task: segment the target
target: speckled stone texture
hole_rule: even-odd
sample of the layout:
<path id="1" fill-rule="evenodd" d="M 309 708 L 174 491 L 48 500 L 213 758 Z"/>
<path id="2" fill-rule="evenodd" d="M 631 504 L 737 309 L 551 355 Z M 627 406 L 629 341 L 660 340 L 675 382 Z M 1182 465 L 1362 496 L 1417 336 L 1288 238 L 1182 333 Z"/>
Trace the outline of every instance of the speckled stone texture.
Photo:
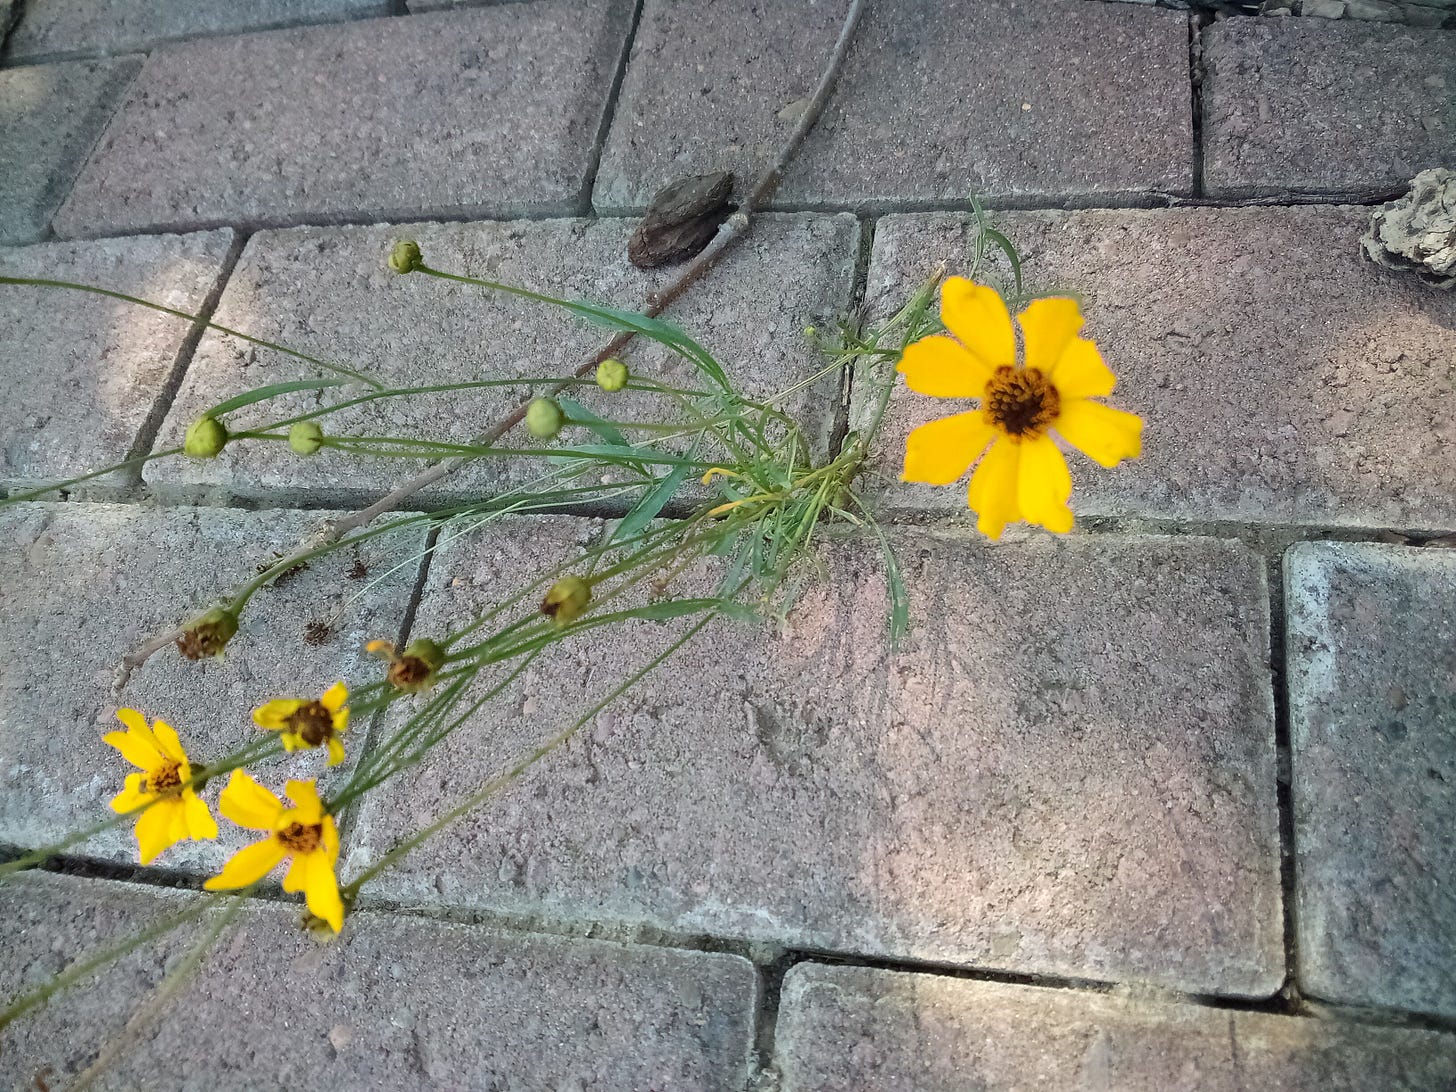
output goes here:
<path id="1" fill-rule="evenodd" d="M 1078 515 L 1422 528 L 1456 527 L 1456 429 L 1450 410 L 1451 361 L 1456 354 L 1456 297 L 1362 262 L 1358 244 L 1370 214 L 1363 208 L 1299 207 L 997 214 L 994 221 L 1022 251 L 1029 290 L 1081 293 L 1090 336 L 1120 380 L 1111 403 L 1144 416 L 1144 457 L 1108 471 L 1072 452 L 1073 508 Z M 876 315 L 898 309 L 938 262 L 965 273 L 975 232 L 959 214 L 885 217 L 877 227 L 867 298 Z M 965 483 L 941 488 L 899 483 L 906 433 L 921 422 L 971 407 L 971 403 L 919 396 L 898 385 L 873 471 L 890 508 L 965 512 Z M 855 377 L 856 420 L 874 403 L 873 379 Z M 1004 263 L 992 272 L 1010 278 Z"/>
<path id="2" fill-rule="evenodd" d="M 999 548 L 918 530 L 895 536 L 909 588 L 911 633 L 899 654 L 887 654 L 884 565 L 875 547 L 853 542 L 826 549 L 824 578 L 805 587 L 781 633 L 737 623 L 714 624 L 511 789 L 378 880 L 373 896 L 567 920 L 652 927 L 816 948 L 1097 978 L 1144 980 L 1196 991 L 1270 994 L 1283 976 L 1266 610 L 1261 563 L 1237 545 L 1204 539 L 1116 538 L 1046 540 Z M 680 628 L 643 622 L 571 644 L 534 665 L 410 773 L 370 796 L 360 816 L 355 869 L 434 817 L 589 708 L 591 699 L 669 644 Z M 500 525 L 478 539 L 460 539 L 436 557 L 413 632 L 437 637 L 569 558 L 595 534 L 593 524 L 563 519 Z"/>
<path id="3" fill-rule="evenodd" d="M 0 285 L 0 454 L 0 489 L 17 490 L 77 476 L 119 462 L 144 448 L 157 424 L 149 419 L 166 393 L 194 324 L 127 302 L 64 289 Z M 189 235 L 43 244 L 24 248 L 0 249 L 0 275 L 68 280 L 128 294 L 189 313 L 198 312 L 217 290 L 236 236 L 229 229 Z M 94 494 L 112 491 L 137 477 L 135 470 L 112 473 L 77 487 L 78 492 Z"/>
<path id="4" fill-rule="evenodd" d="M 1456 848 L 1451 831 L 1456 827 L 1456 552 L 1365 544 L 1315 543 L 1296 545 L 1286 557 L 1290 710 L 1293 757 L 1299 983 L 1310 995 L 1348 1004 L 1389 1006 L 1456 1016 Z"/>
<path id="5" fill-rule="evenodd" d="M 174 1089 L 183 1092 L 289 1092 L 300 1089 L 668 1089 L 690 1092 L 738 1092 L 746 1082 L 756 990 L 754 968 L 738 956 L 626 946 L 544 936 L 506 935 L 475 927 L 387 914 L 357 913 L 334 943 L 321 947 L 300 931 L 292 908 L 256 906 L 243 911 L 172 1005 L 145 1027 L 98 1083 L 101 1089 Z M 43 982 L 79 957 L 186 908 L 195 897 L 100 881 L 33 873 L 0 888 L 0 998 Z M 53 1088 L 66 1087 L 126 1022 L 203 933 L 195 923 L 130 955 L 83 988 L 64 995 L 0 1033 L 0 1079 L 7 1088 L 30 1088 L 37 1073 Z"/>
<path id="6" fill-rule="evenodd" d="M 435 269 L 481 276 L 545 292 L 635 309 L 675 271 L 640 272 L 627 263 L 626 244 L 633 225 L 627 221 L 568 221 L 299 230 L 255 235 L 222 297 L 217 322 L 376 374 L 391 385 L 427 385 L 495 378 L 568 375 L 605 345 L 611 334 L 559 309 L 416 274 L 402 277 L 389 271 L 384 261 L 394 239 L 415 237 Z M 750 397 L 768 397 L 808 379 L 828 361 L 802 334 L 803 326 L 841 314 L 849 303 L 859 236 L 855 219 L 842 215 L 765 217 L 712 275 L 665 315 L 703 343 Z M 418 462 L 347 457 L 328 452 L 303 460 L 278 443 L 231 448 L 213 462 L 161 465 L 147 471 L 147 480 L 170 495 L 276 498 L 281 494 L 327 503 L 364 503 L 418 471 Z M 331 416 L 323 424 L 334 433 L 467 441 L 533 392 L 526 384 L 382 401 Z M 204 408 L 251 386 L 319 373 L 290 358 L 211 334 L 201 344 L 159 442 L 175 443 L 191 419 Z M 537 480 L 553 466 L 545 459 L 514 457 L 483 462 L 454 475 L 429 496 L 461 502 Z M 812 445 L 826 449 L 837 406 L 838 376 L 831 372 L 788 399 L 786 407 L 806 423 Z M 597 413 L 621 421 L 682 419 L 675 404 L 655 395 L 603 395 L 590 383 L 573 393 Z M 707 382 L 692 365 L 639 339 L 623 356 L 641 377 L 701 390 Z M 277 419 L 317 404 L 309 394 L 275 400 L 236 416 L 243 424 Z M 583 430 L 570 430 L 562 443 L 592 442 Z M 520 428 L 510 442 L 536 446 Z M 326 396 L 334 402 L 360 393 L 351 389 Z"/>
<path id="7" fill-rule="evenodd" d="M 250 710 L 274 696 L 311 696 L 341 678 L 377 677 L 377 666 L 362 653 L 367 639 L 396 639 L 414 581 L 413 557 L 423 542 L 422 532 L 409 529 L 330 556 L 257 592 L 223 661 L 184 661 L 174 648 L 163 649 L 135 672 L 119 695 L 112 690 L 123 654 L 223 599 L 328 517 L 329 513 L 154 510 L 132 505 L 22 504 L 0 512 L 0 581 L 6 607 L 0 614 L 0 842 L 26 847 L 45 845 L 111 816 L 107 805 L 132 767 L 100 737 L 120 727 L 113 714 L 117 706 L 134 707 L 173 725 L 198 761 L 216 760 L 257 737 Z M 211 869 L 253 836 L 224 822 L 218 843 L 181 843 L 157 859 L 158 867 Z M 276 792 L 289 777 L 327 776 L 322 751 L 303 751 L 254 770 Z M 138 851 L 128 825 L 110 830 L 75 851 L 89 856 L 134 861 Z M 362 746 L 368 721 L 360 721 L 344 738 L 350 753 Z M 203 795 L 214 803 L 222 785 L 214 781 Z M 308 631 L 315 620 L 327 629 Z"/>
<path id="8" fill-rule="evenodd" d="M 1090 4 L 1075 0 L 891 0 L 869 4 L 832 98 L 776 194 L 779 204 L 870 207 L 966 200 L 969 196 L 1020 201 L 1191 192 L 1193 163 L 1186 14 L 1120 4 Z M 845 0 L 768 0 L 746 7 L 731 0 L 647 0 L 593 197 L 599 210 L 641 209 L 658 189 L 680 176 L 724 169 L 738 171 L 741 191 L 773 160 L 808 102 L 845 15 Z"/>
<path id="9" fill-rule="evenodd" d="M 23 17 L 5 44 L 4 57 L 9 61 L 76 55 L 110 54 L 144 50 L 162 42 L 200 36 L 225 34 L 305 23 L 391 14 L 389 0 L 249 0 L 248 4 L 229 0 L 27 0 Z"/>
<path id="10" fill-rule="evenodd" d="M 1143 1001 L 1071 991 L 803 963 L 790 970 L 784 981 L 776 1040 L 784 1092 L 846 1092 L 855 1088 L 882 1092 L 1021 1092 L 1028 1089 L 1115 1089 L 1119 1092 L 1239 1092 L 1256 1087 L 1294 1092 L 1445 1092 L 1456 1069 L 1456 1037 L 1437 1033 Z"/>
<path id="11" fill-rule="evenodd" d="M 1203 86 L 1204 184 L 1209 195 L 1230 197 L 1286 193 L 1372 195 L 1402 188 L 1418 171 L 1435 166 L 1456 166 L 1456 31 L 1318 19 L 1233 19 L 1216 22 L 1204 31 L 1205 82 Z"/>
<path id="12" fill-rule="evenodd" d="M 26 243 L 42 238 L 67 191 L 141 65 L 139 57 L 0 69 L 0 160 L 5 164 L 0 176 L 0 244 Z"/>
<path id="13" fill-rule="evenodd" d="M 76 235 L 179 229 L 226 223 L 266 226 L 312 221 L 575 213 L 582 210 L 597 134 L 626 31 L 626 10 L 620 0 L 603 0 L 588 7 L 556 0 L 271 32 L 165 46 L 151 54 L 134 88 L 56 219 L 59 234 Z"/>

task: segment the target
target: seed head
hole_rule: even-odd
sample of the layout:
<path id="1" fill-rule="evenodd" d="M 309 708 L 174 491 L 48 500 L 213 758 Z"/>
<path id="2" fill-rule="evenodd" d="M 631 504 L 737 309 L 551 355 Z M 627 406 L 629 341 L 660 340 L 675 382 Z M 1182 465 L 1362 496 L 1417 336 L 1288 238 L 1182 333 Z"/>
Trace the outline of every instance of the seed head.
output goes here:
<path id="1" fill-rule="evenodd" d="M 564 415 L 560 406 L 554 399 L 544 398 L 534 398 L 528 406 L 525 420 L 528 430 L 533 437 L 542 440 L 550 440 L 558 435 L 564 423 Z"/>
<path id="2" fill-rule="evenodd" d="M 185 432 L 183 449 L 185 454 L 193 458 L 204 459 L 214 458 L 220 454 L 229 439 L 228 431 L 224 423 L 212 416 L 202 416 L 190 424 Z"/>
<path id="3" fill-rule="evenodd" d="M 610 393 L 622 390 L 626 385 L 630 376 L 627 366 L 620 360 L 616 358 L 608 358 L 600 363 L 596 371 L 596 382 L 602 390 Z"/>
<path id="4" fill-rule="evenodd" d="M 224 608 L 216 607 L 209 610 L 187 625 L 176 643 L 182 656 L 190 660 L 198 660 L 208 656 L 220 658 L 225 646 L 238 630 L 238 620 L 236 614 Z"/>
<path id="5" fill-rule="evenodd" d="M 591 586 L 586 580 L 574 575 L 560 577 L 552 586 L 543 600 L 541 609 L 543 614 L 550 616 L 558 625 L 565 625 L 580 615 L 589 603 L 591 598 Z"/>
<path id="6" fill-rule="evenodd" d="M 289 429 L 288 441 L 290 447 L 297 455 L 306 456 L 316 454 L 323 444 L 324 433 L 321 427 L 313 420 L 295 422 Z"/>

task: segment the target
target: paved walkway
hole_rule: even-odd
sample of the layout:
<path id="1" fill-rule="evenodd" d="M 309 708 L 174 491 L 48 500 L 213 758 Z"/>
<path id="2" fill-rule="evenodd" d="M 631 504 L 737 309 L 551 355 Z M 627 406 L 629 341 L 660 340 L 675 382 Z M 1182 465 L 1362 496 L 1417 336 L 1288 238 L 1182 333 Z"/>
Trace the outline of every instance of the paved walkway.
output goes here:
<path id="1" fill-rule="evenodd" d="M 851 540 L 825 549 L 831 579 L 805 596 L 782 632 L 713 627 L 592 727 L 498 802 L 384 876 L 337 944 L 320 948 L 296 930 L 297 908 L 262 898 L 180 1002 L 102 1080 L 113 1088 L 751 1089 L 1450 1090 L 1456 1056 L 1456 552 L 1456 297 L 1361 262 L 1357 243 L 1370 211 L 1423 167 L 1456 165 L 1456 37 L 1443 2 L 1386 4 L 1416 25 L 1360 20 L 1382 5 L 1304 3 L 1307 15 L 1229 17 L 1102 0 L 872 0 L 835 97 L 752 237 L 671 312 L 759 393 L 792 384 L 817 362 L 798 332 L 859 304 L 884 314 L 938 261 L 965 264 L 973 192 L 1027 257 L 1027 276 L 1084 294 L 1089 326 L 1148 431 L 1141 461 L 1077 478 L 1075 535 L 1018 534 L 993 547 L 969 532 L 959 494 L 896 482 L 898 438 L 934 406 L 898 397 L 871 480 L 909 580 L 914 632 L 898 654 L 883 651 L 884 575 L 875 550 Z M 747 180 L 776 153 L 824 64 L 845 0 L 529 0 L 514 2 L 23 0 L 0 59 L 0 271 L 83 280 L 155 300 L 406 383 L 511 374 L 546 359 L 570 367 L 599 346 L 595 334 L 549 313 L 387 272 L 380 257 L 402 221 L 438 265 L 633 307 L 667 277 L 625 263 L 631 217 L 671 178 L 726 167 Z M 122 653 L 294 544 L 329 511 L 364 503 L 401 478 L 398 463 L 284 459 L 244 446 L 208 463 L 168 463 L 0 512 L 0 843 L 34 847 L 99 817 L 121 771 L 99 735 L 113 725 L 112 675 Z M 369 676 L 364 640 L 438 631 L 497 602 L 518 578 L 595 540 L 600 521 L 558 515 L 505 523 L 402 566 L 424 539 L 372 540 L 265 591 L 224 663 L 147 662 L 120 696 L 218 752 L 240 743 L 259 695 Z M 309 374 L 290 359 L 110 301 L 0 288 L 0 489 L 15 491 L 173 443 L 198 409 L 242 388 Z M 129 836 L 98 840 L 84 860 L 0 886 L 0 997 L 48 980 L 90 949 L 172 913 L 241 841 L 227 831 L 217 843 L 183 843 L 162 872 L 135 869 Z M 598 664 L 649 656 L 664 636 L 648 626 L 538 670 L 345 824 L 346 873 L 439 814 L 600 687 Z M 186 930 L 0 1034 L 0 1084 L 65 1088 L 186 948 Z M 514 393 L 358 411 L 350 429 L 397 434 L 455 419 L 463 439 Z M 799 409 L 823 445 L 865 398 L 849 377 L 804 391 Z M 498 470 L 451 479 L 432 505 L 510 485 Z"/>

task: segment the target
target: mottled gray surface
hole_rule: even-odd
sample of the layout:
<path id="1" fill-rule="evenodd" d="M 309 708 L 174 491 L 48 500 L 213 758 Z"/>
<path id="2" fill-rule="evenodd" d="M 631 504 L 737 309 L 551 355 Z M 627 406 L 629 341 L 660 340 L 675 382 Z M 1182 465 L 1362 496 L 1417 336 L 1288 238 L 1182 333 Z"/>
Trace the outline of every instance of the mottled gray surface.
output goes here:
<path id="1" fill-rule="evenodd" d="M 185 661 L 169 646 L 139 668 L 116 698 L 111 688 L 124 654 L 224 598 L 330 514 L 171 509 L 70 503 L 21 505 L 0 512 L 0 587 L 5 588 L 5 609 L 0 614 L 0 842 L 37 847 L 112 816 L 107 804 L 133 768 L 100 737 L 121 727 L 113 715 L 118 706 L 131 706 L 173 725 L 198 761 L 219 759 L 257 736 L 250 710 L 275 696 L 311 696 L 341 678 L 355 685 L 379 678 L 378 662 L 364 657 L 363 644 L 374 637 L 396 639 L 415 576 L 414 562 L 391 574 L 394 563 L 409 560 L 423 541 L 422 532 L 409 530 L 335 554 L 256 593 L 224 660 Z M 223 822 L 218 843 L 185 842 L 159 857 L 156 866 L 209 869 L 254 836 Z M 277 793 L 288 778 L 325 775 L 323 751 L 305 751 L 258 766 L 253 773 Z M 87 855 L 136 861 L 136 844 L 129 825 L 108 831 L 79 850 Z M 354 723 L 344 742 L 352 754 L 362 746 L 365 722 Z M 323 641 L 306 640 L 306 626 L 316 620 L 329 627 Z M 213 783 L 204 795 L 214 805 L 222 784 Z"/>
<path id="2" fill-rule="evenodd" d="M 431 265 L 546 292 L 639 309 L 648 292 L 669 282 L 674 270 L 638 271 L 626 259 L 629 221 L 565 221 L 300 230 L 260 233 L 251 241 L 220 303 L 217 322 L 376 374 L 391 385 L 421 385 L 516 377 L 568 375 L 603 346 L 611 334 L 561 310 L 416 274 L 400 277 L 384 264 L 393 239 L 416 238 Z M 714 273 L 665 316 L 703 342 L 750 397 L 768 397 L 808 378 L 827 361 L 802 335 L 803 326 L 843 312 L 848 305 L 859 230 L 850 216 L 785 216 L 764 218 Z M 366 502 L 419 470 L 416 461 L 356 458 L 328 452 L 303 460 L 279 444 L 239 445 L 214 462 L 162 465 L 148 470 L 147 479 L 170 495 L 297 496 L 337 503 Z M 323 427 L 339 433 L 467 441 L 532 392 L 528 384 L 381 401 L 327 418 Z M 205 337 L 158 442 L 174 443 L 197 412 L 251 386 L 320 373 L 306 364 L 220 336 Z M 496 459 L 455 475 L 435 495 L 463 501 L 528 482 L 551 469 L 545 459 Z M 603 395 L 588 384 L 575 395 L 601 415 L 624 421 L 681 419 L 675 404 L 655 395 Z M 837 377 L 833 372 L 786 400 L 787 409 L 804 420 L 816 448 L 826 447 L 836 408 Z M 640 341 L 622 355 L 638 376 L 703 390 L 708 382 L 688 363 Z M 276 400 L 236 416 L 244 424 L 276 419 L 317 403 L 310 394 Z M 563 442 L 592 442 L 583 430 L 571 430 Z M 520 428 L 511 442 L 535 444 Z M 328 396 L 339 402 L 355 390 Z"/>
<path id="3" fill-rule="evenodd" d="M 864 543 L 826 550 L 823 578 L 804 589 L 781 634 L 741 624 L 714 624 L 596 720 L 568 748 L 377 883 L 376 896 L 781 942 L 792 945 L 1037 972 L 1152 981 L 1191 990 L 1267 995 L 1283 976 L 1271 706 L 1265 663 L 1267 622 L 1261 563 L 1236 545 L 1203 539 L 1117 538 L 1042 540 L 1000 548 L 917 530 L 895 536 L 909 588 L 912 632 L 898 655 L 886 653 L 884 564 Z M 420 768 L 370 797 L 360 818 L 357 867 L 433 817 L 588 708 L 591 700 L 670 641 L 679 628 L 641 622 L 552 652 L 477 714 Z M 571 555 L 594 526 L 564 519 L 498 525 L 437 555 L 414 632 L 437 637 Z"/>
<path id="4" fill-rule="evenodd" d="M 136 84 L 56 219 L 59 234 L 78 235 L 243 223 L 255 226 L 314 221 L 563 213 L 579 212 L 612 77 L 624 41 L 626 12 L 619 0 L 603 0 L 587 8 L 560 0 L 543 0 L 449 13 L 286 30 L 165 46 L 150 55 Z"/>
<path id="5" fill-rule="evenodd" d="M 756 998 L 754 968 L 740 957 L 499 932 L 396 914 L 357 913 L 336 942 L 322 947 L 298 930 L 293 908 L 257 906 L 244 911 L 171 1006 L 134 1037 L 122 1027 L 203 933 L 196 923 L 128 956 L 83 991 L 67 994 L 0 1033 L 0 1079 L 7 1088 L 29 1089 L 36 1074 L 61 1089 L 117 1034 L 134 1039 L 96 1086 L 105 1089 L 164 1089 L 191 1092 L 290 1092 L 301 1089 L 670 1089 L 674 1092 L 739 1092 L 745 1084 Z M 0 888 L 0 998 L 45 981 L 76 959 L 190 906 L 191 896 L 107 882 L 33 873 Z"/>
<path id="6" fill-rule="evenodd" d="M 140 58 L 121 58 L 117 60 L 78 62 L 0 70 L 0 161 L 5 164 L 0 176 L 0 244 L 26 243 L 42 237 L 68 189 L 140 67 Z M 4 14 L 0 12 L 0 27 L 4 26 Z"/>
<path id="7" fill-rule="evenodd" d="M 1209 195 L 1239 196 L 1288 192 L 1361 195 L 1387 192 L 1400 187 L 1423 168 L 1456 165 L 1456 32 L 1350 21 L 1331 22 L 1319 19 L 1228 19 L 1204 30 L 1205 81 L 1202 89 L 1205 187 Z"/>
<path id="8" fill-rule="evenodd" d="M 200 36 L 226 34 L 296 24 L 390 14 L 390 0 L 200 0 L 26 0 L 23 17 L 5 44 L 4 57 L 9 61 L 65 55 L 98 55 L 144 50 L 164 41 Z"/>
<path id="9" fill-rule="evenodd" d="M 1293 756 L 1299 982 L 1313 996 L 1349 1004 L 1378 1005 L 1456 1015 L 1456 846 L 1452 832 L 1456 827 L 1456 551 L 1363 544 L 1315 543 L 1296 545 L 1286 557 L 1290 710 Z"/>
<path id="10" fill-rule="evenodd" d="M 188 321 L 123 301 L 61 288 L 0 285 L 0 447 L 0 487 L 24 488 L 73 477 L 126 459 L 143 436 L 145 423 L 165 391 L 193 325 Z M 235 237 L 230 229 L 188 235 L 41 244 L 23 248 L 0 249 L 0 275 L 68 280 L 128 294 L 192 314 L 201 309 L 217 288 Z M 79 486 L 81 493 L 113 490 L 127 479 L 122 471 Z"/>
<path id="11" fill-rule="evenodd" d="M 890 1092 L 1020 1092 L 1029 1089 L 1115 1089 L 1119 1092 L 1240 1092 L 1252 1088 L 1314 1092 L 1445 1092 L 1456 1069 L 1456 1037 L 1430 1032 L 1371 1027 L 1050 989 L 802 963 L 785 977 L 776 1038 L 783 1092 L 845 1092 L 862 1089 Z"/>
<path id="12" fill-rule="evenodd" d="M 776 195 L 779 203 L 869 206 L 966 200 L 971 195 L 1003 199 L 1106 197 L 1149 192 L 1188 193 L 1193 182 L 1187 16 L 1163 10 L 1069 0 L 884 0 L 868 5 L 834 94 Z M 681 176 L 722 169 L 738 171 L 742 193 L 784 145 L 818 80 L 845 13 L 845 0 L 768 0 L 746 7 L 731 0 L 647 0 L 593 198 L 598 209 L 640 209 L 662 185 Z"/>
<path id="13" fill-rule="evenodd" d="M 1107 471 L 1072 451 L 1073 510 L 1080 515 L 1150 516 L 1180 519 L 1396 527 L 1456 528 L 1456 427 L 1451 414 L 1451 361 L 1456 352 L 1456 296 L 1362 262 L 1358 245 L 1370 212 L 1360 208 L 1300 207 L 998 214 L 994 221 L 1022 249 L 1031 290 L 1081 293 L 1090 336 L 1120 380 L 1111 403 L 1144 416 L 1144 457 Z M 940 261 L 952 272 L 968 272 L 975 231 L 958 215 L 886 217 L 877 228 L 867 296 L 877 314 L 897 309 Z M 899 482 L 906 432 L 924 421 L 969 408 L 971 403 L 915 395 L 898 382 L 876 466 L 886 504 L 899 508 L 965 512 L 965 483 L 938 488 Z M 854 387 L 858 413 L 872 404 L 873 385 L 858 378 Z"/>

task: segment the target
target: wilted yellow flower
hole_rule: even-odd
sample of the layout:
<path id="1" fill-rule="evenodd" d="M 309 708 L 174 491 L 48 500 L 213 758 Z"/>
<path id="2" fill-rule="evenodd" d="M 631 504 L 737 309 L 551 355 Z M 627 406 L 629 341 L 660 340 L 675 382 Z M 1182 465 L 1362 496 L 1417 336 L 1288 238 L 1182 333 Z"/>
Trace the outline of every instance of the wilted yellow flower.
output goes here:
<path id="1" fill-rule="evenodd" d="M 414 639 L 400 654 L 392 642 L 380 639 L 370 641 L 366 646 L 367 651 L 388 661 L 387 679 L 396 689 L 411 693 L 422 693 L 433 685 L 438 672 L 448 659 L 446 651 L 438 642 L 427 638 Z"/>
<path id="2" fill-rule="evenodd" d="M 286 752 L 301 748 L 312 748 L 327 744 L 330 766 L 338 765 L 346 757 L 340 737 L 347 727 L 349 716 L 347 686 L 340 680 L 317 699 L 274 699 L 253 710 L 253 720 L 260 728 L 279 731 Z"/>
<path id="3" fill-rule="evenodd" d="M 124 789 L 109 802 L 116 813 L 126 813 L 145 806 L 137 819 L 135 830 L 142 864 L 149 864 L 159 853 L 179 841 L 211 839 L 217 837 L 217 826 L 207 806 L 187 783 L 192 775 L 190 763 L 174 729 L 160 719 L 149 728 L 146 719 L 137 709 L 118 709 L 116 716 L 128 729 L 103 735 L 103 741 L 117 749 L 126 760 L 143 771 L 127 775 Z"/>
<path id="4" fill-rule="evenodd" d="M 1017 363 L 1016 341 L 1008 309 L 994 290 L 954 276 L 942 285 L 941 318 L 953 337 L 933 335 L 907 346 L 898 367 L 912 390 L 935 397 L 981 399 L 981 408 L 929 422 L 913 430 L 907 440 L 902 480 L 941 485 L 953 483 L 980 460 L 969 483 L 968 504 L 978 515 L 978 528 L 991 538 L 999 538 L 1007 523 L 1022 519 L 1063 534 L 1074 525 L 1070 507 L 1071 478 L 1063 453 L 1051 436 L 1052 432 L 1106 468 L 1141 454 L 1141 418 L 1092 400 L 1111 394 L 1116 381 L 1093 342 L 1077 335 L 1084 321 L 1075 299 L 1037 299 L 1018 315 L 1025 350 L 1023 363 Z"/>
<path id="5" fill-rule="evenodd" d="M 219 811 L 242 828 L 269 832 L 267 837 L 239 850 L 217 875 L 204 883 L 206 890 L 230 890 L 249 886 L 264 877 L 286 858 L 292 860 L 282 884 L 285 892 L 304 893 L 308 909 L 338 933 L 342 926 L 343 905 L 334 871 L 340 846 L 335 819 L 325 811 L 314 781 L 289 780 L 285 790 L 295 806 L 290 808 L 240 769 L 236 769 L 219 799 Z"/>

